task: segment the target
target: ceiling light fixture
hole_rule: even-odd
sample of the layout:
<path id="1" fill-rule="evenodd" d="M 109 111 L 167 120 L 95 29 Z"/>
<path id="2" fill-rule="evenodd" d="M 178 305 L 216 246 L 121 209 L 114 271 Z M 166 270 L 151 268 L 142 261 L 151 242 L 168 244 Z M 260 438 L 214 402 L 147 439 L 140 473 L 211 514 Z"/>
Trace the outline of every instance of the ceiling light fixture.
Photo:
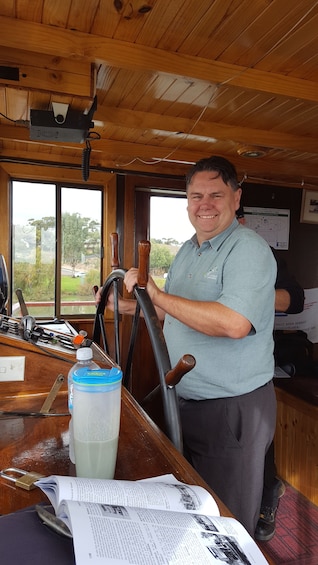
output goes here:
<path id="1" fill-rule="evenodd" d="M 239 156 L 250 158 L 258 158 L 263 157 L 268 153 L 268 149 L 264 147 L 250 146 L 244 146 L 238 148 L 237 152 Z"/>

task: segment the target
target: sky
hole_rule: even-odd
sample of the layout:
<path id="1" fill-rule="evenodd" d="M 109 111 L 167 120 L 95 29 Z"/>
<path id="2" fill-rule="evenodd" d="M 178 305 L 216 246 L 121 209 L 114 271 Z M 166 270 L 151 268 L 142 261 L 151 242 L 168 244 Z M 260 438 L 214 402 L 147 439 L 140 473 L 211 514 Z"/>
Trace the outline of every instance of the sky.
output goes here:
<path id="1" fill-rule="evenodd" d="M 151 230 L 150 237 L 156 239 L 167 239 L 171 238 L 176 240 L 180 243 L 192 237 L 194 230 L 189 221 L 186 209 L 187 203 L 186 198 L 161 197 L 153 196 L 151 199 Z M 15 212 L 14 219 L 14 224 L 26 224 L 30 218 L 39 219 L 43 217 L 55 215 L 55 190 L 54 185 L 46 185 L 34 183 L 30 183 L 30 187 L 32 191 L 32 198 L 25 183 L 15 181 L 13 208 Z M 96 210 L 98 210 L 98 202 L 100 202 L 100 195 L 99 191 L 85 190 L 77 191 L 78 196 L 76 202 L 74 200 L 74 192 L 71 188 L 63 191 L 63 210 L 67 211 L 71 213 L 75 211 L 86 217 L 96 219 Z M 16 208 L 15 201 L 19 204 Z"/>
<path id="2" fill-rule="evenodd" d="M 29 218 L 39 219 L 43 217 L 55 215 L 55 185 L 50 184 L 46 185 L 35 183 L 30 183 L 30 191 L 28 191 L 28 183 L 14 181 L 13 203 L 14 219 L 14 224 L 26 224 Z M 70 188 L 63 190 L 63 210 L 72 213 L 76 211 L 83 216 L 98 220 L 100 215 L 95 211 L 99 209 L 97 204 L 101 202 L 100 192 L 87 189 L 77 191 L 77 195 L 81 195 L 83 198 L 77 198 L 76 203 L 74 200 L 74 190 Z M 16 208 L 15 201 L 19 204 Z"/>
<path id="3" fill-rule="evenodd" d="M 189 221 L 186 208 L 187 204 L 187 198 L 153 197 L 152 196 L 151 201 L 150 237 L 154 239 L 172 238 L 181 243 L 190 238 L 194 233 L 194 229 Z"/>

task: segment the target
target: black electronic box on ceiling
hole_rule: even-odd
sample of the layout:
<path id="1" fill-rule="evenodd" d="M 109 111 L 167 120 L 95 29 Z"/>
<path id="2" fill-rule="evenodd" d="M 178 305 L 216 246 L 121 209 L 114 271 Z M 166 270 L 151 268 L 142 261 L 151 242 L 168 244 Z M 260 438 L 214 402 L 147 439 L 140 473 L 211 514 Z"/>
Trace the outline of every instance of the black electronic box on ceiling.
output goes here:
<path id="1" fill-rule="evenodd" d="M 88 138 L 89 130 L 94 127 L 94 122 L 92 122 L 92 118 L 97 106 L 97 98 L 95 97 L 92 106 L 87 114 L 83 114 L 75 110 L 69 109 L 67 104 L 53 104 L 53 109 L 48 111 L 32 109 L 30 111 L 30 139 L 42 141 L 55 141 L 75 143 L 83 143 Z"/>

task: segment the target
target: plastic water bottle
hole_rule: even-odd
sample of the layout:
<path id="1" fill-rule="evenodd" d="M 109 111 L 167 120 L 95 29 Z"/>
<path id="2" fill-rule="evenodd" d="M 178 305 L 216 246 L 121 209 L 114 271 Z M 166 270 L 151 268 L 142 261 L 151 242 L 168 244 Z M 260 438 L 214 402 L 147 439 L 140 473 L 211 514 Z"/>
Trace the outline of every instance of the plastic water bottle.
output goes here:
<path id="1" fill-rule="evenodd" d="M 122 373 L 119 368 L 113 367 L 109 369 L 92 370 L 83 368 L 75 371 L 73 375 L 74 392 L 73 423 L 74 443 L 76 466 L 76 476 L 81 477 L 110 479 L 114 478 L 117 455 L 120 423 L 121 401 L 121 391 Z"/>
<path id="2" fill-rule="evenodd" d="M 76 371 L 81 368 L 96 369 L 100 368 L 93 360 L 93 350 L 89 347 L 82 347 L 76 350 L 76 357 L 77 361 L 71 368 L 68 374 L 68 409 L 70 413 L 71 417 L 69 425 L 69 455 L 71 462 L 75 464 L 74 439 L 72 418 L 73 410 L 73 376 Z"/>

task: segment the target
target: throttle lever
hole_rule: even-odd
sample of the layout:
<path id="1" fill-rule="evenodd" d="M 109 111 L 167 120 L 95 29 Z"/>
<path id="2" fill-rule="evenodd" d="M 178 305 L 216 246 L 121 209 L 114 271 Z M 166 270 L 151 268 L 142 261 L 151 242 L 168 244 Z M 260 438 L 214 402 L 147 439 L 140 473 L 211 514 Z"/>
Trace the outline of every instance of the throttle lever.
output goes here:
<path id="1" fill-rule="evenodd" d="M 23 317 L 28 316 L 29 314 L 26 304 L 24 300 L 22 289 L 18 288 L 17 288 L 15 292 L 19 302 L 21 313 Z"/>

